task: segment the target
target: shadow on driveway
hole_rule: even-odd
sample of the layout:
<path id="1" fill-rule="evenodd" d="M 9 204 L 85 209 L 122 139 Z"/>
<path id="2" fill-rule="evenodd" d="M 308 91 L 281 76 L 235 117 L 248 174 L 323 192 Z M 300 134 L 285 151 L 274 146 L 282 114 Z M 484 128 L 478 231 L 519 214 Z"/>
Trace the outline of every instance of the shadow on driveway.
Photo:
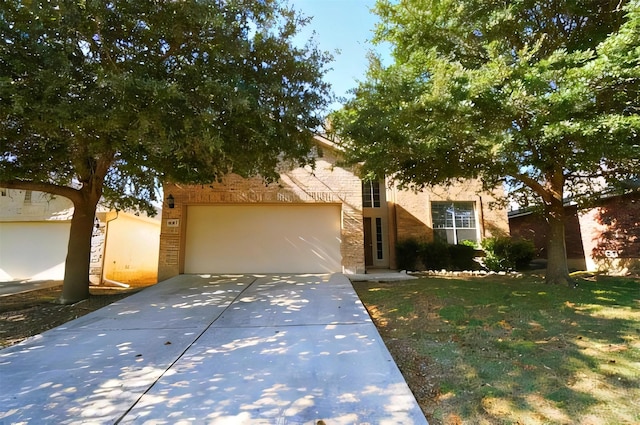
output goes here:
<path id="1" fill-rule="evenodd" d="M 0 351 L 0 423 L 154 423 L 311 424 L 323 419 L 328 425 L 361 423 L 426 424 L 426 420 L 349 281 L 343 274 L 328 275 L 258 275 L 224 276 L 182 275 L 148 288 L 123 300 L 16 345 Z"/>

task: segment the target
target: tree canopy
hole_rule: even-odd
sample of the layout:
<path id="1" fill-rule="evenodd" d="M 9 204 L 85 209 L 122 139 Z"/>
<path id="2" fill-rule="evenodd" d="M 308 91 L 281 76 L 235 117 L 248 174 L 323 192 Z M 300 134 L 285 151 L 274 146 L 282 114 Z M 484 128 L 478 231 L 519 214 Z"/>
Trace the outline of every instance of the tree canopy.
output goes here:
<path id="1" fill-rule="evenodd" d="M 210 182 L 232 172 L 245 176 L 260 175 L 267 179 L 277 178 L 276 167 L 283 161 L 307 163 L 313 130 L 321 124 L 323 110 L 330 102 L 330 87 L 322 79 L 331 56 L 319 50 L 312 41 L 301 47 L 294 44 L 294 37 L 308 19 L 276 0 L 212 0 L 194 1 L 146 0 L 114 1 L 92 0 L 5 0 L 0 7 L 0 187 L 37 190 L 69 198 L 75 206 L 65 277 L 64 302 L 88 297 L 88 262 L 92 221 L 98 200 L 117 209 L 136 208 L 152 212 L 161 181 L 192 183 Z"/>
<path id="2" fill-rule="evenodd" d="M 526 203 L 536 199 L 542 204 L 549 226 L 547 282 L 569 282 L 563 224 L 565 198 L 570 195 L 578 203 L 600 192 L 605 185 L 637 173 L 640 155 L 638 105 L 640 75 L 639 2 L 633 1 L 614 2 L 594 0 L 557 1 L 403 0 L 396 2 L 379 0 L 375 8 L 382 20 L 377 29 L 377 40 L 392 43 L 394 63 L 385 68 L 375 56 L 371 61 L 367 77 L 354 91 L 355 97 L 331 117 L 335 132 L 339 135 L 351 161 L 361 162 L 366 173 L 392 176 L 403 185 L 420 187 L 478 176 L 487 188 L 506 183 L 514 198 Z"/>

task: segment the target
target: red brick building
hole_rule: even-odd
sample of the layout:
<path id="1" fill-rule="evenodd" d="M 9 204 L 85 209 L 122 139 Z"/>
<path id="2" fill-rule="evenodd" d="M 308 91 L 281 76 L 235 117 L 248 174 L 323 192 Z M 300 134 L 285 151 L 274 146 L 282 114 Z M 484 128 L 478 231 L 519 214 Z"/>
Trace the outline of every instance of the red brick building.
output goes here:
<path id="1" fill-rule="evenodd" d="M 607 271 L 613 273 L 624 273 L 634 270 L 640 270 L 640 192 L 635 191 L 627 194 L 603 197 L 594 208 L 579 209 L 574 205 L 566 206 L 565 234 L 569 267 L 574 270 Z M 534 211 L 514 211 L 509 214 L 509 223 L 511 235 L 525 238 L 533 241 L 537 249 L 539 258 L 546 258 L 546 248 L 545 243 L 547 227 L 541 214 Z"/>

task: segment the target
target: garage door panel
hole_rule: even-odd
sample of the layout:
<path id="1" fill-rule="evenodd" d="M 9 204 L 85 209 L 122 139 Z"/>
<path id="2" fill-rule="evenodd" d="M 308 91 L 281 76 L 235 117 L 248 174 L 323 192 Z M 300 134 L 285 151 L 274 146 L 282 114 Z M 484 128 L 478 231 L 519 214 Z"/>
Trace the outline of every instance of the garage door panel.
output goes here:
<path id="1" fill-rule="evenodd" d="M 45 280 L 50 279 L 61 280 L 64 275 L 64 268 L 69 238 L 70 223 L 66 222 L 5 222 L 0 224 L 0 280 L 7 280 L 32 278 Z"/>
<path id="2" fill-rule="evenodd" d="M 312 206 L 290 206 L 192 206 L 188 208 L 185 251 L 185 273 L 279 273 L 283 272 L 300 273 L 320 273 L 341 271 L 340 238 L 340 207 L 336 205 Z"/>

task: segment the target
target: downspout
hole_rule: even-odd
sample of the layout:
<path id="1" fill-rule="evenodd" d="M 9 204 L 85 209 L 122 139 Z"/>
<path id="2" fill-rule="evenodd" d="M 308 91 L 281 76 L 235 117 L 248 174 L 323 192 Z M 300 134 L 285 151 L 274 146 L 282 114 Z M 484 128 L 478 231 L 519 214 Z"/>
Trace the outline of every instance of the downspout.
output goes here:
<path id="1" fill-rule="evenodd" d="M 105 221 L 105 235 L 104 250 L 104 254 L 102 258 L 102 270 L 101 281 L 110 285 L 113 286 L 125 288 L 129 288 L 131 286 L 124 283 L 111 280 L 105 278 L 105 269 L 104 265 L 106 260 L 107 247 L 109 234 L 109 223 L 119 218 L 119 210 L 116 209 L 116 216 L 110 220 Z"/>
<path id="2" fill-rule="evenodd" d="M 458 241 L 456 224 L 455 207 L 452 201 L 451 208 L 452 219 L 453 233 L 453 245 L 458 245 Z"/>
<path id="3" fill-rule="evenodd" d="M 485 238 L 486 236 L 486 232 L 484 218 L 484 212 L 482 196 L 478 194 L 479 212 L 480 225 L 481 233 L 481 240 Z"/>
<path id="4" fill-rule="evenodd" d="M 391 193 L 393 198 L 392 202 L 391 214 L 388 215 L 392 218 L 393 223 L 389 223 L 389 252 L 389 269 L 396 269 L 397 267 L 396 247 L 398 238 L 397 203 L 397 189 L 395 185 L 393 185 Z"/>

